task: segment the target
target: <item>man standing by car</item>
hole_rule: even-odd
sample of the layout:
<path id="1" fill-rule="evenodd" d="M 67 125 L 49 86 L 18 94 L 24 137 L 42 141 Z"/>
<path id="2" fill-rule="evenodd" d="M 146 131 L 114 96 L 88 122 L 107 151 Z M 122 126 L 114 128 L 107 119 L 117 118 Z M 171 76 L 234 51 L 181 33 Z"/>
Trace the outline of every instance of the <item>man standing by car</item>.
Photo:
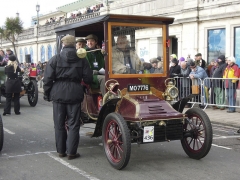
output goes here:
<path id="1" fill-rule="evenodd" d="M 79 59 L 76 53 L 75 42 L 75 36 L 67 35 L 61 39 L 63 44 L 63 48 L 61 52 L 51 58 L 47 64 L 45 69 L 43 83 L 44 95 L 44 99 L 48 101 L 53 101 L 53 112 L 55 132 L 56 146 L 59 157 L 63 157 L 68 156 L 68 160 L 74 159 L 81 156 L 77 151 L 79 140 L 80 119 L 81 107 L 81 103 L 84 97 L 83 91 L 83 87 L 81 85 L 81 81 L 87 84 L 91 84 L 92 80 L 92 72 L 86 59 Z M 68 128 L 68 134 L 65 126 L 65 122 L 67 122 Z"/>

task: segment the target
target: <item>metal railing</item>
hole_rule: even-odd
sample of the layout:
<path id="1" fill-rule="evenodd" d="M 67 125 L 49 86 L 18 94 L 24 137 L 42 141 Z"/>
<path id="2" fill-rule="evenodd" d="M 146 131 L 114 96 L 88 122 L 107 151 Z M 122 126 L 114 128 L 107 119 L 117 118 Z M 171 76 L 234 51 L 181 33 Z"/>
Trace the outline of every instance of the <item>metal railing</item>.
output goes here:
<path id="1" fill-rule="evenodd" d="M 188 77 L 175 77 L 176 81 L 176 87 L 177 87 L 179 91 L 179 96 L 173 101 L 177 101 L 191 94 L 192 94 L 192 85 L 198 85 L 199 87 L 199 94 L 196 95 L 189 103 L 189 105 L 194 106 L 194 104 L 198 104 L 205 108 L 210 105 L 215 107 L 219 109 L 225 109 L 226 107 L 231 108 L 234 110 L 236 108 L 240 108 L 240 85 L 237 84 L 240 83 L 240 78 L 205 78 L 204 80 L 198 79 L 194 79 L 192 80 Z M 229 85 L 231 86 L 226 86 Z"/>

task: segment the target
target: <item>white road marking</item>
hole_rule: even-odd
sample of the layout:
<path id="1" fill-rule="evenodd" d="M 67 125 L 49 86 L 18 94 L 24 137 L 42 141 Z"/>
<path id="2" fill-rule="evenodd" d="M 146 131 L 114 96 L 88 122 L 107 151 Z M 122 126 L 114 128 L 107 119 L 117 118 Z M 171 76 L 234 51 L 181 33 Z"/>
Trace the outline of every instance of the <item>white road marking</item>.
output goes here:
<path id="1" fill-rule="evenodd" d="M 49 153 L 48 156 L 59 162 L 65 166 L 73 170 L 81 175 L 86 178 L 92 180 L 99 180 L 99 179 L 88 174 L 86 174 L 88 173 L 72 165 L 58 157 L 54 156 L 53 154 Z"/>
<path id="2" fill-rule="evenodd" d="M 213 139 L 227 139 L 236 138 L 240 138 L 240 136 L 220 136 L 218 137 L 213 137 Z"/>
<path id="3" fill-rule="evenodd" d="M 212 144 L 212 146 L 219 147 L 225 149 L 231 150 L 232 148 L 227 147 L 223 146 L 215 145 L 217 144 Z"/>
<path id="4" fill-rule="evenodd" d="M 1 158 L 10 158 L 21 157 L 34 155 L 43 154 L 48 154 L 52 152 L 57 152 L 55 151 L 47 151 L 45 152 L 39 152 L 28 154 L 17 155 L 13 156 L 9 156 L 6 154 L 1 154 L 7 157 L 0 157 Z"/>
<path id="5" fill-rule="evenodd" d="M 5 132 L 6 132 L 10 134 L 15 134 L 15 133 L 5 128 L 3 128 Z"/>

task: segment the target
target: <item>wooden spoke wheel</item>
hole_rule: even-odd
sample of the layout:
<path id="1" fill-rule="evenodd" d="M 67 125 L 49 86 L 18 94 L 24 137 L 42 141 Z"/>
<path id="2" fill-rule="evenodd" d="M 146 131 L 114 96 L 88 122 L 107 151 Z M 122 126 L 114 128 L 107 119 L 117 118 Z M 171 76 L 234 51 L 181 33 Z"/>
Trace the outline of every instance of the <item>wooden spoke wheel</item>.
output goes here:
<path id="1" fill-rule="evenodd" d="M 131 143 L 129 130 L 127 125 L 125 121 L 122 117 L 122 116 L 117 113 L 113 112 L 113 113 L 108 114 L 104 121 L 103 127 L 102 130 L 103 135 L 102 137 L 104 150 L 107 158 L 109 162 L 114 168 L 119 170 L 122 169 L 127 166 L 128 163 L 130 158 L 131 150 Z"/>
<path id="2" fill-rule="evenodd" d="M 211 149 L 212 139 L 212 128 L 211 123 L 208 116 L 207 115 L 204 111 L 198 108 L 192 108 L 187 111 L 186 112 L 188 120 L 184 121 L 186 122 L 183 127 L 184 138 L 181 141 L 182 146 L 187 155 L 191 158 L 196 159 L 200 159 L 206 156 L 210 150 Z"/>

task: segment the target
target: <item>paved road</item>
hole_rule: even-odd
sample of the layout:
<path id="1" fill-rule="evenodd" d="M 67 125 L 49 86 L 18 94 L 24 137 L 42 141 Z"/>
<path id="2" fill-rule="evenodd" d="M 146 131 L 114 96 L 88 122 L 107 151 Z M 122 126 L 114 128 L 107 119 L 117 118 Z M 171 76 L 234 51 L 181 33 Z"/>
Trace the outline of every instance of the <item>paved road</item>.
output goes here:
<path id="1" fill-rule="evenodd" d="M 179 141 L 166 142 L 140 145 L 132 144 L 132 150 L 130 162 L 124 170 L 120 171 L 113 169 L 108 162 L 104 154 L 102 145 L 101 138 L 91 138 L 85 135 L 92 130 L 93 124 L 86 125 L 80 129 L 81 138 L 78 150 L 83 157 L 70 161 L 65 158 L 59 159 L 55 150 L 54 130 L 52 118 L 52 104 L 41 100 L 43 95 L 39 94 L 39 102 L 36 107 L 30 107 L 25 97 L 21 99 L 21 115 L 17 116 L 13 114 L 7 117 L 4 115 L 3 120 L 5 131 L 5 140 L 3 149 L 0 155 L 0 179 L 7 180 L 40 180 L 44 179 L 53 180 L 60 180 L 67 179 L 71 180 L 80 179 L 120 180 L 124 179 L 131 180 L 142 179 L 186 180 L 190 179 L 199 180 L 205 179 L 232 180 L 240 179 L 240 168 L 239 164 L 240 160 L 240 135 L 235 133 L 237 128 L 229 127 L 219 124 L 213 124 L 214 138 L 212 149 L 206 157 L 200 160 L 194 160 L 189 158 L 184 152 Z M 2 114 L 2 105 L 0 105 L 0 111 Z"/>

